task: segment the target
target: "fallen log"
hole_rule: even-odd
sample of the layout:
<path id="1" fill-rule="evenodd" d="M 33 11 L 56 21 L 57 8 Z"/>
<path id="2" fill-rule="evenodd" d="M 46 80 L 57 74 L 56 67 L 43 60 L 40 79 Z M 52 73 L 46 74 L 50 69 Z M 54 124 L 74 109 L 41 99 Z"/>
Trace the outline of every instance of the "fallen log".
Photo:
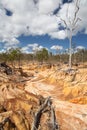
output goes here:
<path id="1" fill-rule="evenodd" d="M 49 101 L 50 101 L 50 97 L 48 97 L 45 101 L 44 103 L 38 110 L 35 114 L 35 116 L 34 121 L 33 121 L 31 130 L 37 130 L 39 125 L 42 112 L 46 107 L 47 106 Z"/>
<path id="2" fill-rule="evenodd" d="M 52 111 L 49 113 L 51 113 L 50 117 L 52 118 L 51 121 L 51 127 L 52 125 L 51 130 L 59 130 L 59 128 L 57 124 L 54 110 L 52 106 L 51 107 L 52 104 L 51 97 L 49 97 L 45 99 L 45 101 L 40 107 L 35 114 L 34 121 L 33 121 L 31 130 L 38 130 L 39 126 L 41 125 L 40 122 L 40 120 L 42 115 L 46 110 L 48 106 L 50 108 L 47 110 Z M 50 126 L 49 129 L 50 130 Z M 48 123 L 48 125 L 49 125 L 49 124 Z"/>
<path id="3" fill-rule="evenodd" d="M 51 107 L 51 120 L 52 128 L 50 129 L 55 130 L 59 130 L 59 126 L 57 122 L 56 121 L 55 111 L 52 105 Z"/>

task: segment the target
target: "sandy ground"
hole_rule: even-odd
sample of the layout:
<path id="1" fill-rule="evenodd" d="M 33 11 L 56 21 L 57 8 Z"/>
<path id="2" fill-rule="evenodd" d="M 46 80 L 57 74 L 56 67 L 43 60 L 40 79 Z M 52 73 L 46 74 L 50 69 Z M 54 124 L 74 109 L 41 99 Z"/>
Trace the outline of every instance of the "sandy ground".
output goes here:
<path id="1" fill-rule="evenodd" d="M 55 107 L 57 118 L 57 119 L 59 123 L 60 125 L 61 123 L 60 128 L 62 130 L 87 130 L 87 105 L 84 105 L 74 104 L 67 101 L 64 101 L 60 100 L 60 96 L 61 96 L 63 95 L 59 92 L 61 92 L 57 86 L 51 85 L 45 83 L 40 81 L 39 82 L 35 81 L 37 82 L 27 82 L 27 84 L 25 88 L 25 90 L 33 93 L 38 95 L 39 94 L 45 96 L 43 97 L 51 96 L 53 101 L 53 103 Z"/>

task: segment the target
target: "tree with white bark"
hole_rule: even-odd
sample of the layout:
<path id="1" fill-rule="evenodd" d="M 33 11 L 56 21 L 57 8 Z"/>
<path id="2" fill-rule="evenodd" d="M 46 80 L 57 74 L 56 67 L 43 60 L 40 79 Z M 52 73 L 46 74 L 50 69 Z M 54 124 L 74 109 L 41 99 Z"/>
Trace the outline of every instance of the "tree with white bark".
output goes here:
<path id="1" fill-rule="evenodd" d="M 74 9 L 72 13 L 73 13 L 71 16 L 69 10 L 70 12 L 70 6 L 69 8 L 70 4 L 70 0 L 68 0 L 68 2 L 67 6 L 68 4 L 66 14 L 66 19 L 65 19 L 58 15 L 58 16 L 63 24 L 64 25 L 64 29 L 66 32 L 67 36 L 69 40 L 69 68 L 71 71 L 72 65 L 72 40 L 73 34 L 77 27 L 79 21 L 81 21 L 81 20 L 78 16 L 79 11 L 80 7 L 80 0 L 74 0 L 73 5 L 74 3 Z"/>

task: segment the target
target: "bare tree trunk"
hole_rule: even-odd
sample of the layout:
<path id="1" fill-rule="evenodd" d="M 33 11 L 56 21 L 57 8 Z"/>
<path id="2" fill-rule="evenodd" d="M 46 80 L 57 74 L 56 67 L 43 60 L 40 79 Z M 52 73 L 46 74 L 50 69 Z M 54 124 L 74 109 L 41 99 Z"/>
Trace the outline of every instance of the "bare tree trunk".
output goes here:
<path id="1" fill-rule="evenodd" d="M 72 31 L 70 30 L 69 43 L 70 44 L 69 51 L 69 69 L 73 68 L 72 67 Z"/>
<path id="2" fill-rule="evenodd" d="M 69 3 L 68 3 L 68 8 L 67 7 L 66 18 L 67 18 L 67 20 L 64 19 L 63 18 L 61 18 L 61 16 L 60 16 L 61 21 L 63 21 L 63 22 L 66 28 L 66 30 L 68 35 L 67 35 L 69 40 L 69 44 L 70 44 L 70 46 L 69 49 L 71 49 L 69 50 L 69 69 L 71 69 L 72 68 L 72 37 L 74 36 L 72 34 L 74 30 L 76 29 L 78 21 L 81 21 L 81 19 L 77 16 L 78 15 L 79 9 L 80 9 L 79 2 L 80 2 L 80 0 L 75 0 L 74 2 L 75 2 L 75 11 L 74 11 L 74 16 L 73 19 L 71 18 L 70 17 L 68 13 L 69 13 Z M 68 22 L 67 21 L 68 20 Z M 68 2 L 69 2 L 69 1 Z"/>

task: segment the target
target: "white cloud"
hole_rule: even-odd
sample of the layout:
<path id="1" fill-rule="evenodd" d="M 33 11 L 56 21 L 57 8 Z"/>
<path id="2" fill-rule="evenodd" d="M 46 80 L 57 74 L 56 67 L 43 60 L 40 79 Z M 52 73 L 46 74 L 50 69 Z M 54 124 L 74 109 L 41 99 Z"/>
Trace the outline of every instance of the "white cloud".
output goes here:
<path id="1" fill-rule="evenodd" d="M 45 13 L 46 14 L 51 13 L 57 8 L 58 8 L 62 1 L 60 0 L 39 0 L 38 6 L 39 10 L 39 13 Z"/>
<path id="2" fill-rule="evenodd" d="M 76 50 L 85 50 L 85 47 L 83 46 L 78 46 L 77 45 Z"/>
<path id="3" fill-rule="evenodd" d="M 47 48 L 40 45 L 36 43 L 32 43 L 34 44 L 29 44 L 25 47 L 26 46 L 22 47 L 22 52 L 27 53 L 36 53 L 34 52 L 39 51 L 43 49 L 44 48 L 46 48 L 47 50 Z"/>
<path id="4" fill-rule="evenodd" d="M 30 33 L 34 35 L 38 35 L 36 34 L 40 35 L 49 34 L 49 33 L 57 30 L 57 25 L 58 27 L 57 21 L 55 16 L 52 16 L 48 15 L 50 16 L 43 14 L 44 15 L 40 14 L 38 15 L 37 15 L 33 18 L 31 23 L 30 24 Z"/>
<path id="5" fill-rule="evenodd" d="M 15 38 L 11 38 L 13 39 L 7 39 L 6 43 L 4 44 L 4 48 L 5 50 L 9 50 L 11 48 L 17 48 L 17 46 L 19 43 L 19 41 Z"/>
<path id="6" fill-rule="evenodd" d="M 62 47 L 64 46 L 54 45 L 53 46 L 52 45 L 50 49 L 55 50 L 62 50 L 64 48 Z"/>
<path id="7" fill-rule="evenodd" d="M 26 54 L 31 53 L 33 52 L 29 51 L 29 49 L 27 45 L 25 48 L 25 46 L 21 48 L 21 51 L 24 53 L 28 53 Z"/>
<path id="8" fill-rule="evenodd" d="M 0 42 L 3 42 L 7 44 L 4 46 L 10 46 L 15 44 L 17 46 L 20 42 L 16 39 L 23 34 L 24 35 L 43 35 L 48 34 L 51 38 L 64 39 L 67 37 L 66 32 L 64 29 L 60 30 L 60 19 L 53 15 L 54 10 L 56 10 L 59 6 L 60 3 L 62 3 L 62 0 L 36 0 L 36 4 L 34 1 L 35 0 L 0 0 Z M 78 32 L 84 29 L 85 29 L 85 33 L 87 34 L 87 1 L 85 0 L 81 0 L 80 9 L 78 16 L 79 17 L 82 19 L 78 24 L 75 31 L 73 35 L 76 35 L 77 33 Z M 66 19 L 66 13 L 68 4 L 63 4 L 58 14 L 59 15 L 64 19 Z M 74 7 L 74 3 L 73 2 L 69 4 L 69 15 L 72 20 L 73 17 Z M 6 10 L 4 9 L 7 9 L 11 11 L 12 12 L 12 16 L 7 16 L 6 14 Z M 62 21 L 62 26 L 64 26 L 63 22 Z"/>
<path id="9" fill-rule="evenodd" d="M 28 47 L 37 47 L 39 45 L 36 43 L 32 44 L 28 44 Z"/>
<path id="10" fill-rule="evenodd" d="M 16 1 L 8 0 L 1 0 L 0 3 L 0 7 L 1 7 L 0 11 L 1 16 L 0 29 L 0 41 L 3 42 L 8 42 L 8 38 L 9 39 L 11 40 L 13 37 L 16 38 L 18 37 L 22 34 L 27 35 L 43 35 L 48 34 L 52 32 L 57 31 L 58 26 L 56 17 L 52 15 L 53 11 L 57 8 L 58 8 L 62 0 L 48 0 L 50 1 L 44 0 L 36 0 L 37 4 L 35 4 L 34 0 L 14 0 Z M 12 16 L 7 16 L 6 13 L 5 8 L 11 11 L 12 12 Z"/>
<path id="11" fill-rule="evenodd" d="M 28 47 L 34 52 L 42 50 L 44 48 L 46 48 L 36 43 L 33 44 L 29 44 Z"/>
<path id="12" fill-rule="evenodd" d="M 59 31 L 58 31 L 50 33 L 50 36 L 53 38 L 61 39 L 65 39 L 67 37 L 66 32 L 67 31 L 61 30 Z"/>
<path id="13" fill-rule="evenodd" d="M 33 14 L 35 14 L 36 10 L 34 3 L 32 0 L 14 0 L 16 1 L 8 0 L 1 0 L 0 3 L 0 8 L 1 6 L 0 13 L 0 18 L 1 16 L 0 25 L 0 41 L 3 42 L 7 42 L 9 38 L 11 40 L 13 37 L 16 38 L 20 36 L 22 34 L 26 34 L 27 32 L 27 28 L 26 28 L 29 23 L 31 22 L 31 19 L 33 19 Z M 6 13 L 5 8 L 11 11 L 12 11 L 13 15 L 11 16 L 7 16 Z"/>

